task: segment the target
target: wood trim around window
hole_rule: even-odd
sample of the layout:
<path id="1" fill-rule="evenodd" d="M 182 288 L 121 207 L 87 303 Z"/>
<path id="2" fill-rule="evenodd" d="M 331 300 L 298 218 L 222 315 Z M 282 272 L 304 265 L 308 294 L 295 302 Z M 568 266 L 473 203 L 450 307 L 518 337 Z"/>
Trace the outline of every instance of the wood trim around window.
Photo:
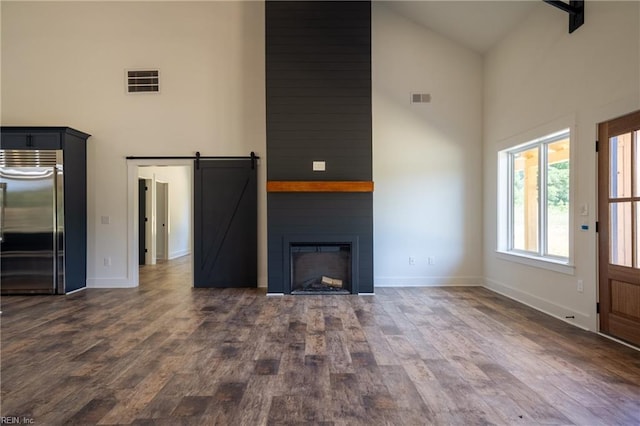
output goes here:
<path id="1" fill-rule="evenodd" d="M 375 184 L 371 181 L 267 181 L 267 192 L 360 192 L 362 193 L 373 192 Z"/>

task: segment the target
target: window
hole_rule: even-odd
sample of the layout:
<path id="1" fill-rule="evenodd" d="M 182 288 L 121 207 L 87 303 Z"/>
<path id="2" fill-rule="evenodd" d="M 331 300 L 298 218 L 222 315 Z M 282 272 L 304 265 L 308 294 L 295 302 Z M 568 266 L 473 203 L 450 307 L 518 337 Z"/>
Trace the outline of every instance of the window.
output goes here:
<path id="1" fill-rule="evenodd" d="M 501 152 L 501 182 L 506 182 L 507 187 L 500 206 L 502 212 L 506 212 L 505 219 L 501 225 L 507 229 L 500 233 L 505 241 L 501 243 L 502 251 L 564 263 L 568 263 L 570 254 L 570 131 L 566 129 L 560 132 L 554 133 Z"/>

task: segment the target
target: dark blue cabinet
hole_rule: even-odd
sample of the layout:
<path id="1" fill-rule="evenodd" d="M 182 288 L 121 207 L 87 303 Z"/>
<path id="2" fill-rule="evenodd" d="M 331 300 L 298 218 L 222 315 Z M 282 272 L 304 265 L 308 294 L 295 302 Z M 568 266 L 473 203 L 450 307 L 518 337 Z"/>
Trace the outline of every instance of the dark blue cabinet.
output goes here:
<path id="1" fill-rule="evenodd" d="M 43 151 L 58 150 L 62 152 L 63 223 L 62 248 L 64 277 L 61 284 L 57 288 L 56 293 L 66 293 L 86 287 L 87 243 L 87 190 L 86 143 L 90 135 L 69 127 L 48 127 L 2 126 L 0 130 L 0 146 L 2 153 L 3 164 L 10 159 L 6 150 L 38 150 Z M 2 291 L 6 292 L 3 285 Z"/>

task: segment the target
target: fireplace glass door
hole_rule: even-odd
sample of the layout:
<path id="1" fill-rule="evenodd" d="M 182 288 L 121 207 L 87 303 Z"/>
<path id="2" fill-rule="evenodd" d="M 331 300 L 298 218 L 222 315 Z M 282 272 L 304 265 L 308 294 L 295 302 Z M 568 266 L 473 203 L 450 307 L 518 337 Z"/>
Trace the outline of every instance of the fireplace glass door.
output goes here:
<path id="1" fill-rule="evenodd" d="M 351 244 L 317 243 L 295 243 L 290 245 L 291 265 L 291 294 L 350 294 L 352 274 Z"/>

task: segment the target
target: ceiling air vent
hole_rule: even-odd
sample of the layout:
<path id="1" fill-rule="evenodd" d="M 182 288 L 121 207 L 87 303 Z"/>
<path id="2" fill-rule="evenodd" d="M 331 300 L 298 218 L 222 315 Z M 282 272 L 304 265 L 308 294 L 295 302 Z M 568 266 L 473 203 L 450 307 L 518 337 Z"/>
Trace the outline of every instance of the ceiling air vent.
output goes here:
<path id="1" fill-rule="evenodd" d="M 126 70 L 127 88 L 127 93 L 159 93 L 159 70 Z"/>
<path id="2" fill-rule="evenodd" d="M 411 103 L 427 103 L 431 102 L 431 96 L 430 94 L 418 93 L 412 93 L 411 96 Z"/>

